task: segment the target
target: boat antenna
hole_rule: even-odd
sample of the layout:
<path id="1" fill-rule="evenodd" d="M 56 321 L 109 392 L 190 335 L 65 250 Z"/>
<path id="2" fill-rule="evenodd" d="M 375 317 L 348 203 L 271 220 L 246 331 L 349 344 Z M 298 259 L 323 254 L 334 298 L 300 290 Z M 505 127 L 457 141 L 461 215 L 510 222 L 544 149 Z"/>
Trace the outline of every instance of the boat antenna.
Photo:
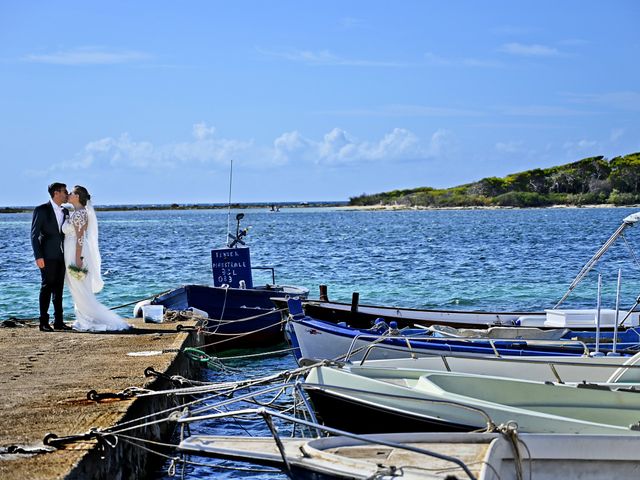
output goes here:
<path id="1" fill-rule="evenodd" d="M 229 184 L 228 209 L 227 230 L 227 234 L 225 237 L 225 245 L 227 242 L 228 237 L 229 239 L 230 233 L 230 226 L 231 204 L 232 182 L 233 163 L 233 159 L 230 160 Z"/>
<path id="2" fill-rule="evenodd" d="M 561 298 L 553 308 L 557 309 L 584 278 L 587 274 L 596 264 L 604 254 L 623 233 L 626 228 L 640 221 L 640 212 L 637 212 L 626 217 L 621 225 L 583 267 L 573 280 L 564 296 Z"/>

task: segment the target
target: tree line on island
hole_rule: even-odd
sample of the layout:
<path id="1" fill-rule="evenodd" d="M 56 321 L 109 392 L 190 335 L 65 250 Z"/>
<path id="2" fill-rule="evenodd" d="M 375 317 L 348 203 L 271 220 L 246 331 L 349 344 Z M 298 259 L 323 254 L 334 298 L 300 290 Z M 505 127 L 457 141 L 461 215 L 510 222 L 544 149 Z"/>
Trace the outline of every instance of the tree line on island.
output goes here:
<path id="1" fill-rule="evenodd" d="M 411 207 L 462 207 L 485 206 L 540 207 L 555 205 L 592 205 L 597 204 L 628 205 L 640 203 L 640 152 L 614 158 L 609 160 L 602 156 L 590 157 L 568 164 L 542 169 L 534 169 L 508 175 L 504 178 L 496 177 L 487 177 L 476 182 L 445 189 L 439 189 L 424 187 L 373 194 L 365 194 L 350 198 L 350 206 L 397 205 Z"/>

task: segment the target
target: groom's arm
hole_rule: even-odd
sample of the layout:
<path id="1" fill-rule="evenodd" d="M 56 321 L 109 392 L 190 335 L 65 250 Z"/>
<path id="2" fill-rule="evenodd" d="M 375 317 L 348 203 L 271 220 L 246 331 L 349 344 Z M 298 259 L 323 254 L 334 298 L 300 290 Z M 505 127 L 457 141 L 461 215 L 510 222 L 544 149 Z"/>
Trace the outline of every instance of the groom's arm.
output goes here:
<path id="1" fill-rule="evenodd" d="M 44 261 L 40 241 L 40 236 L 45 215 L 41 208 L 37 207 L 34 210 L 33 214 L 31 230 L 31 242 L 33 251 L 37 266 L 40 268 L 44 268 Z"/>

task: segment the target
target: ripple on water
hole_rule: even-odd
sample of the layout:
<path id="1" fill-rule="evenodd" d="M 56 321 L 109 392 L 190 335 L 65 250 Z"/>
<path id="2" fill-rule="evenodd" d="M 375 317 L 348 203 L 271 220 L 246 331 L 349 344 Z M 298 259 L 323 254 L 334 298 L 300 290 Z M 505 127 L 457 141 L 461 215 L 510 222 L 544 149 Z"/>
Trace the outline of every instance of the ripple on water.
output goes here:
<path id="1" fill-rule="evenodd" d="M 317 297 L 318 284 L 328 284 L 331 299 L 350 302 L 352 292 L 359 291 L 361 304 L 384 304 L 422 308 L 540 310 L 554 305 L 584 263 L 634 209 L 592 209 L 497 210 L 493 211 L 348 211 L 325 209 L 284 209 L 276 214 L 260 210 L 247 210 L 244 225 L 252 227 L 248 237 L 254 266 L 277 266 L 276 279 L 281 283 L 305 285 Z M 186 283 L 211 284 L 210 249 L 225 242 L 227 230 L 226 211 L 180 211 L 98 212 L 103 269 L 108 271 L 105 289 L 98 295 L 106 305 L 121 305 Z M 0 216 L 0 316 L 32 317 L 37 315 L 38 270 L 34 267 L 29 238 L 31 214 L 5 214 Z M 603 274 L 603 305 L 614 306 L 617 269 L 623 268 L 623 305 L 630 306 L 638 295 L 640 270 L 630 259 L 624 242 L 619 242 L 607 253 L 597 270 Z M 567 301 L 566 308 L 595 306 L 596 274 L 592 272 Z M 240 365 L 241 373 L 280 370 L 293 366 L 290 356 Z M 197 466 L 187 478 L 261 478 L 249 474 L 216 472 Z M 636 251 L 640 243 L 640 235 L 632 228 L 626 237 Z M 72 316 L 72 306 L 67 294 L 64 309 Z M 205 428 L 222 433 L 214 424 Z M 132 311 L 128 308 L 119 312 L 127 316 Z"/>

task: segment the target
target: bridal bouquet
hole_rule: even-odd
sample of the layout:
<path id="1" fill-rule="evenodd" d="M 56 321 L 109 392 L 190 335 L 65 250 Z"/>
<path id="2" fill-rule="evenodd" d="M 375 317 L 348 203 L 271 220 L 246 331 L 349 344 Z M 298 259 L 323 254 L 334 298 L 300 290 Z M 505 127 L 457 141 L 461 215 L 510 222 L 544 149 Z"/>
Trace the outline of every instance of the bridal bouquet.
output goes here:
<path id="1" fill-rule="evenodd" d="M 68 271 L 70 275 L 74 278 L 78 280 L 83 280 L 86 276 L 88 274 L 88 270 L 87 269 L 83 267 L 79 267 L 74 264 L 72 264 L 68 266 Z"/>

